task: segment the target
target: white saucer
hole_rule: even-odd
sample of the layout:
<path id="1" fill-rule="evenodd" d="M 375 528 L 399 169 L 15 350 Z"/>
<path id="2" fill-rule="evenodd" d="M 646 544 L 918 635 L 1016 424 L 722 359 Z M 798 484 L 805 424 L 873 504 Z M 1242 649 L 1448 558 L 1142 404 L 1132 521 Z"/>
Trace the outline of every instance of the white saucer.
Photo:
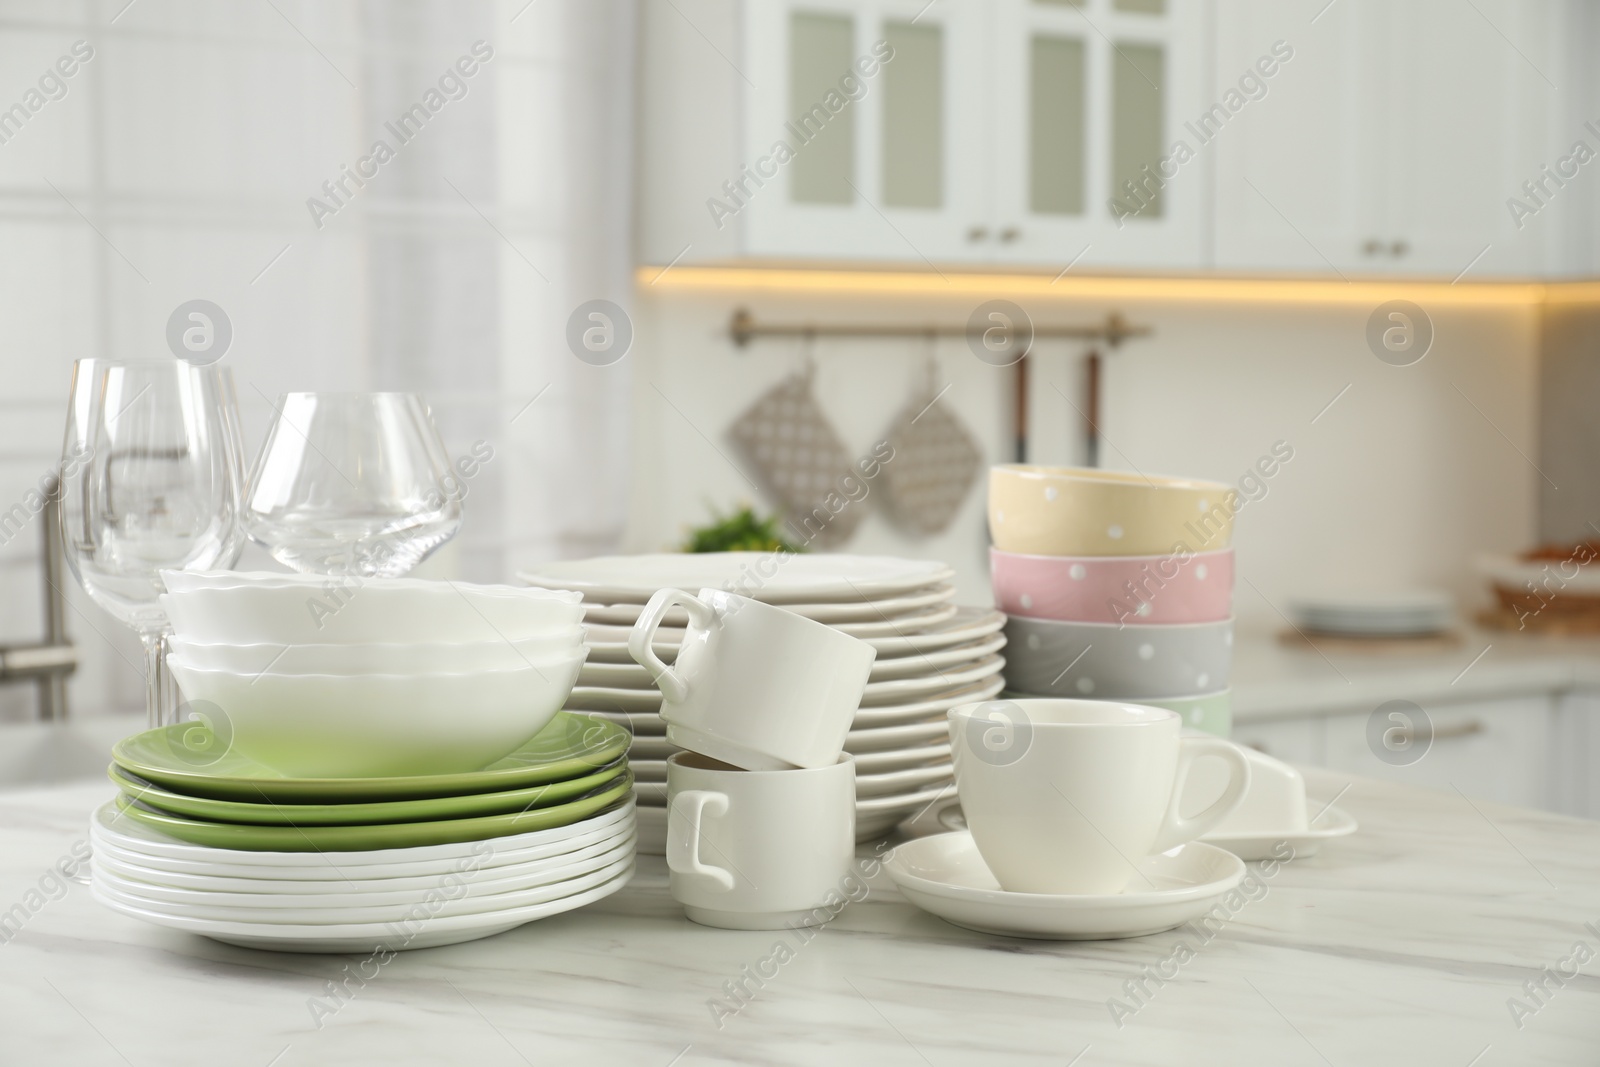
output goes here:
<path id="1" fill-rule="evenodd" d="M 915 905 L 955 925 L 985 933 L 1048 940 L 1091 940 L 1139 937 L 1171 929 L 1208 912 L 1217 900 L 1238 885 L 1247 872 L 1241 859 L 1221 849 L 1194 841 L 1143 861 L 1128 891 L 1114 895 L 1029 894 L 1004 892 L 980 856 L 970 832 L 962 831 L 916 839 L 897 846 L 883 865 L 901 893 Z"/>
<path id="2" fill-rule="evenodd" d="M 1328 806 L 1313 821 L 1315 827 L 1302 831 L 1289 831 L 1271 834 L 1261 833 L 1239 834 L 1208 834 L 1200 838 L 1203 842 L 1227 850 L 1242 859 L 1249 861 L 1288 858 L 1275 851 L 1282 842 L 1293 848 L 1293 856 L 1297 859 L 1310 857 L 1318 852 L 1323 841 L 1348 835 L 1358 830 L 1358 822 L 1353 816 L 1336 807 Z"/>

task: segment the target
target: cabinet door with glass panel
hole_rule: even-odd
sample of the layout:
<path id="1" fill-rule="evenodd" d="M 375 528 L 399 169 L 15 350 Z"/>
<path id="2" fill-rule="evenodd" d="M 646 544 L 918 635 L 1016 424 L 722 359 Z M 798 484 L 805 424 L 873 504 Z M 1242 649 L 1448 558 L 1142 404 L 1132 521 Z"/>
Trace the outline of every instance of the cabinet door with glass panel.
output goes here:
<path id="1" fill-rule="evenodd" d="M 795 256 L 917 262 L 947 261 L 971 256 L 968 231 L 985 218 L 988 171 L 977 163 L 985 136 L 986 4 L 890 0 L 871 2 L 749 0 L 743 7 L 747 89 L 743 141 L 753 177 L 733 192 L 746 194 L 745 251 L 752 256 Z"/>
<path id="2" fill-rule="evenodd" d="M 992 257 L 1002 261 L 1086 267 L 1202 266 L 1203 262 L 1201 215 L 1207 162 L 1182 121 L 1203 111 L 1203 21 L 1200 0 L 993 0 L 994 65 L 993 147 L 983 165 L 993 173 Z"/>

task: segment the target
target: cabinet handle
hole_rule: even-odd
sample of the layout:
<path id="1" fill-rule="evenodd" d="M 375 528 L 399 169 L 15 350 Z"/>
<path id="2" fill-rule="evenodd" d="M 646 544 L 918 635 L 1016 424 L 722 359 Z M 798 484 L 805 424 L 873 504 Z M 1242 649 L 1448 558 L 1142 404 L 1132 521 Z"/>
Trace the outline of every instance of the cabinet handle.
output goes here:
<path id="1" fill-rule="evenodd" d="M 1396 240 L 1391 244 L 1389 250 L 1392 257 L 1403 257 L 1409 252 L 1409 246 L 1407 242 L 1403 240 Z"/>
<path id="2" fill-rule="evenodd" d="M 1448 740 L 1478 734 L 1485 731 L 1485 726 L 1481 720 L 1469 720 L 1467 721 L 1435 728 L 1432 735 L 1434 741 Z"/>
<path id="3" fill-rule="evenodd" d="M 967 240 L 970 242 L 979 242 L 987 239 L 988 235 L 988 231 L 986 227 L 982 226 L 972 226 L 967 232 Z"/>
<path id="4" fill-rule="evenodd" d="M 1012 242 L 1020 238 L 1021 235 L 1020 228 L 1014 227 L 1008 227 L 1000 231 L 999 237 L 1002 242 Z"/>
<path id="5" fill-rule="evenodd" d="M 1383 243 L 1375 238 L 1367 240 L 1362 246 L 1363 253 L 1369 256 L 1373 256 L 1379 254 L 1383 249 Z"/>

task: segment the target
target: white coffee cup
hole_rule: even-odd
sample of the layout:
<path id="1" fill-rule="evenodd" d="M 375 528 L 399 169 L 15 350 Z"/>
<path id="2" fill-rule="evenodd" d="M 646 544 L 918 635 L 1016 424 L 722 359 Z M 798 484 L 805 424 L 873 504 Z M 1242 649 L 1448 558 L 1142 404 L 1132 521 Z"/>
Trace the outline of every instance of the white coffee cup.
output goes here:
<path id="1" fill-rule="evenodd" d="M 775 929 L 824 924 L 837 912 L 827 904 L 846 892 L 855 850 L 854 758 L 847 754 L 823 768 L 753 771 L 736 768 L 697 753 L 679 752 L 668 759 L 668 810 L 667 855 L 671 894 L 697 924 L 733 929 Z"/>
<path id="2" fill-rule="evenodd" d="M 828 768 L 838 759 L 868 681 L 876 651 L 871 645 L 791 612 L 722 590 L 702 589 L 698 597 L 681 590 L 665 589 L 652 596 L 629 635 L 630 655 L 652 673 L 663 695 L 661 708 L 669 742 L 743 769 Z M 665 615 L 674 605 L 686 608 L 690 621 L 674 665 L 669 666 L 653 651 L 653 638 Z"/>
<path id="3" fill-rule="evenodd" d="M 949 710 L 949 722 L 958 791 L 966 821 L 981 855 L 1002 888 L 1016 893 L 1107 894 L 1151 888 L 1135 878 L 1140 861 L 1204 834 L 1236 808 L 1249 784 L 1250 766 L 1238 747 L 1219 738 L 1182 736 L 1181 716 L 1166 709 L 1114 702 L 1061 699 L 1018 699 L 965 704 Z M 1185 819 L 1180 808 L 1191 763 L 1202 757 L 1218 757 L 1229 769 L 1222 795 L 1197 815 Z"/>

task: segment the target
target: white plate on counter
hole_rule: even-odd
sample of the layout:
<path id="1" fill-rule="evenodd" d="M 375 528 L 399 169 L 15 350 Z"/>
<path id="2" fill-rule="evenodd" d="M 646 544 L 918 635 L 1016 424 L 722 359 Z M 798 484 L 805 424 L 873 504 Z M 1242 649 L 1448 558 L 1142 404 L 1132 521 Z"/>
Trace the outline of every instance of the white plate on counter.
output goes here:
<path id="1" fill-rule="evenodd" d="M 1319 851 L 1323 842 L 1352 834 L 1360 827 L 1357 820 L 1340 808 L 1328 806 L 1316 817 L 1312 819 L 1312 828 L 1305 830 L 1274 833 L 1232 834 L 1208 834 L 1199 839 L 1206 843 L 1224 849 L 1246 861 L 1284 859 L 1279 846 L 1285 844 L 1293 849 L 1293 856 L 1298 859 L 1313 856 Z"/>
<path id="2" fill-rule="evenodd" d="M 953 780 L 953 766 L 950 762 L 886 773 L 871 775 L 858 774 L 856 778 L 856 793 L 858 800 L 885 796 L 906 795 L 923 791 L 934 785 L 946 785 Z"/>
<path id="3" fill-rule="evenodd" d="M 987 607 L 957 606 L 954 613 L 947 621 L 926 627 L 922 632 L 861 637 L 874 646 L 880 657 L 893 657 L 932 651 L 980 639 L 1000 631 L 1007 620 L 1004 614 Z"/>
<path id="4" fill-rule="evenodd" d="M 603 557 L 547 563 L 518 572 L 517 579 L 533 586 L 580 591 L 588 601 L 607 604 L 644 603 L 660 588 L 679 588 L 696 594 L 702 588 L 726 589 L 773 604 L 849 601 L 854 602 L 884 598 L 948 581 L 956 572 L 943 562 L 887 557 L 836 554 L 790 555 L 786 559 L 764 551 L 691 554 L 675 553 Z"/>
<path id="5" fill-rule="evenodd" d="M 922 677 L 904 678 L 868 683 L 861 701 L 862 707 L 874 707 L 897 704 L 943 691 L 949 691 L 975 684 L 998 675 L 1005 665 L 1005 659 L 997 655 L 991 655 L 975 662 L 933 671 Z"/>
<path id="6" fill-rule="evenodd" d="M 953 924 L 984 933 L 1045 940 L 1093 940 L 1138 937 L 1171 929 L 1208 912 L 1219 899 L 1238 885 L 1246 873 L 1241 859 L 1221 849 L 1194 841 L 1140 862 L 1138 875 L 1123 894 L 1105 895 L 1008 893 L 1002 889 L 982 859 L 969 832 L 961 831 L 919 838 L 897 846 L 884 861 L 884 867 L 902 895 L 913 904 Z"/>
<path id="7" fill-rule="evenodd" d="M 786 610 L 825 624 L 878 621 L 906 615 L 946 603 L 953 599 L 956 591 L 953 585 L 944 584 L 915 590 L 903 595 L 862 602 L 802 603 L 781 605 Z M 584 604 L 584 618 L 586 622 L 631 626 L 636 622 L 643 609 L 643 604 Z M 687 614 L 682 608 L 672 608 L 664 618 L 665 626 L 682 628 L 687 625 Z"/>
<path id="8" fill-rule="evenodd" d="M 899 704 L 858 708 L 853 721 L 851 736 L 859 732 L 925 722 L 937 714 L 941 723 L 945 721 L 941 714 L 960 704 L 987 700 L 1002 692 L 1004 685 L 1003 679 L 991 677 L 989 680 L 967 685 L 919 700 Z"/>
<path id="9" fill-rule="evenodd" d="M 162 914 L 105 891 L 99 879 L 91 880 L 91 892 L 112 910 L 153 924 L 194 933 L 237 946 L 288 952 L 310 953 L 369 954 L 380 948 L 395 950 L 429 948 L 472 941 L 508 931 L 526 923 L 586 906 L 613 894 L 625 886 L 634 871 L 631 864 L 609 880 L 580 889 L 581 879 L 570 883 L 570 894 L 541 903 L 499 911 L 424 919 L 411 935 L 394 923 L 316 924 L 292 925 L 213 920 Z"/>
<path id="10" fill-rule="evenodd" d="M 1006 638 L 1000 632 L 980 640 L 940 650 L 889 657 L 880 656 L 873 665 L 870 681 L 874 683 L 931 674 L 943 669 L 981 660 L 1005 648 Z"/>
<path id="11" fill-rule="evenodd" d="M 946 741 L 942 743 L 922 744 L 912 747 L 874 752 L 864 752 L 855 754 L 857 774 L 884 774 L 941 762 L 949 762 L 951 757 L 950 744 Z"/>

